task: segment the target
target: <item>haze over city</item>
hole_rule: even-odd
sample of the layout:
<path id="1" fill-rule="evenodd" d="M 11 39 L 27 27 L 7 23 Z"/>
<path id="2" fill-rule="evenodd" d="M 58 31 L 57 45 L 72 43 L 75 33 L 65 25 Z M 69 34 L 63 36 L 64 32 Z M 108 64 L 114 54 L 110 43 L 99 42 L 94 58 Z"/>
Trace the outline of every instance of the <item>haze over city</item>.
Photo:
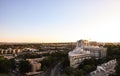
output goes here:
<path id="1" fill-rule="evenodd" d="M 72 0 L 0 0 L 0 42 L 74 42 L 77 40 L 81 39 L 85 39 L 97 41 L 102 42 L 119 42 L 120 40 L 120 36 L 119 32 L 120 32 L 119 28 L 120 22 L 120 0 Z"/>

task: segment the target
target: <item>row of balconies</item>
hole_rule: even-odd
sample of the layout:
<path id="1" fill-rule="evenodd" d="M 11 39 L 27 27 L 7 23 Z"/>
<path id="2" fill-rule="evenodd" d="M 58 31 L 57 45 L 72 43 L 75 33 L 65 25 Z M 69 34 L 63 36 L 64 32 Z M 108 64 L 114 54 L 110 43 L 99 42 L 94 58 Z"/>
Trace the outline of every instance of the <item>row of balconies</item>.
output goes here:
<path id="1" fill-rule="evenodd" d="M 90 59 L 92 57 L 88 56 L 87 57 L 83 57 L 79 58 L 81 57 L 77 58 L 74 58 L 70 59 L 70 66 L 75 68 L 77 67 L 73 67 L 79 65 L 80 63 L 86 59 Z"/>
<path id="2" fill-rule="evenodd" d="M 108 76 L 110 74 L 111 74 L 115 72 L 115 69 L 114 69 L 117 63 L 116 60 L 112 60 L 108 62 L 103 64 L 102 65 L 97 67 L 97 70 L 94 71 L 89 74 L 92 76 L 101 76 L 99 75 Z"/>

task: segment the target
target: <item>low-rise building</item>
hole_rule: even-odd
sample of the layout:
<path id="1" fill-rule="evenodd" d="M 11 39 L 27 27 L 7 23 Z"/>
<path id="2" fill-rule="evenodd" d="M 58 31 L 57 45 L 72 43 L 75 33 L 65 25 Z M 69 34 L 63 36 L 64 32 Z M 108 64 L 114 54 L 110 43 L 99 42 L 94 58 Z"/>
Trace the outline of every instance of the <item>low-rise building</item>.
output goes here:
<path id="1" fill-rule="evenodd" d="M 97 66 L 97 69 L 89 74 L 91 75 L 89 76 L 109 76 L 111 74 L 115 73 L 115 67 L 117 64 L 116 58 L 115 60 L 110 60 L 109 62 L 105 63 L 100 66 Z"/>
<path id="2" fill-rule="evenodd" d="M 22 50 L 20 49 L 15 49 L 10 48 L 6 49 L 0 49 L 0 53 L 1 55 L 4 54 L 16 54 L 22 52 Z"/>
<path id="3" fill-rule="evenodd" d="M 32 72 L 35 72 L 40 70 L 41 69 L 41 65 L 40 61 L 44 59 L 45 58 L 36 58 L 32 59 L 25 59 L 29 61 L 32 66 Z"/>

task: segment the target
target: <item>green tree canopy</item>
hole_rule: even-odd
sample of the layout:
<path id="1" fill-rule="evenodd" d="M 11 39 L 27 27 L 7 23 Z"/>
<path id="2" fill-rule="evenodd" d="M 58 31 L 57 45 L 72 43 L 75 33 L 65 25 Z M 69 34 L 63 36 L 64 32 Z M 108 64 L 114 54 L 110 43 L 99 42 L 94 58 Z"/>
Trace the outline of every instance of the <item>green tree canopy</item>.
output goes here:
<path id="1" fill-rule="evenodd" d="M 24 73 L 29 72 L 30 72 L 32 67 L 30 63 L 27 61 L 20 61 L 19 66 L 19 71 L 24 74 Z"/>

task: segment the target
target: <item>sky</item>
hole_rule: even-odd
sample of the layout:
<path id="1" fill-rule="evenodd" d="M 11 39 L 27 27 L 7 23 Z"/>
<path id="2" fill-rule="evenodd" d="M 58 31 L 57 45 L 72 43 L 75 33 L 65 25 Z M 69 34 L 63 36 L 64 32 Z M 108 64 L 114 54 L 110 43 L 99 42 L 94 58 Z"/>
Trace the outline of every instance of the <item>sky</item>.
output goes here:
<path id="1" fill-rule="evenodd" d="M 0 42 L 48 42 L 74 42 L 81 39 L 85 39 L 93 41 L 104 42 L 120 42 L 120 16 L 120 0 L 0 0 Z"/>

